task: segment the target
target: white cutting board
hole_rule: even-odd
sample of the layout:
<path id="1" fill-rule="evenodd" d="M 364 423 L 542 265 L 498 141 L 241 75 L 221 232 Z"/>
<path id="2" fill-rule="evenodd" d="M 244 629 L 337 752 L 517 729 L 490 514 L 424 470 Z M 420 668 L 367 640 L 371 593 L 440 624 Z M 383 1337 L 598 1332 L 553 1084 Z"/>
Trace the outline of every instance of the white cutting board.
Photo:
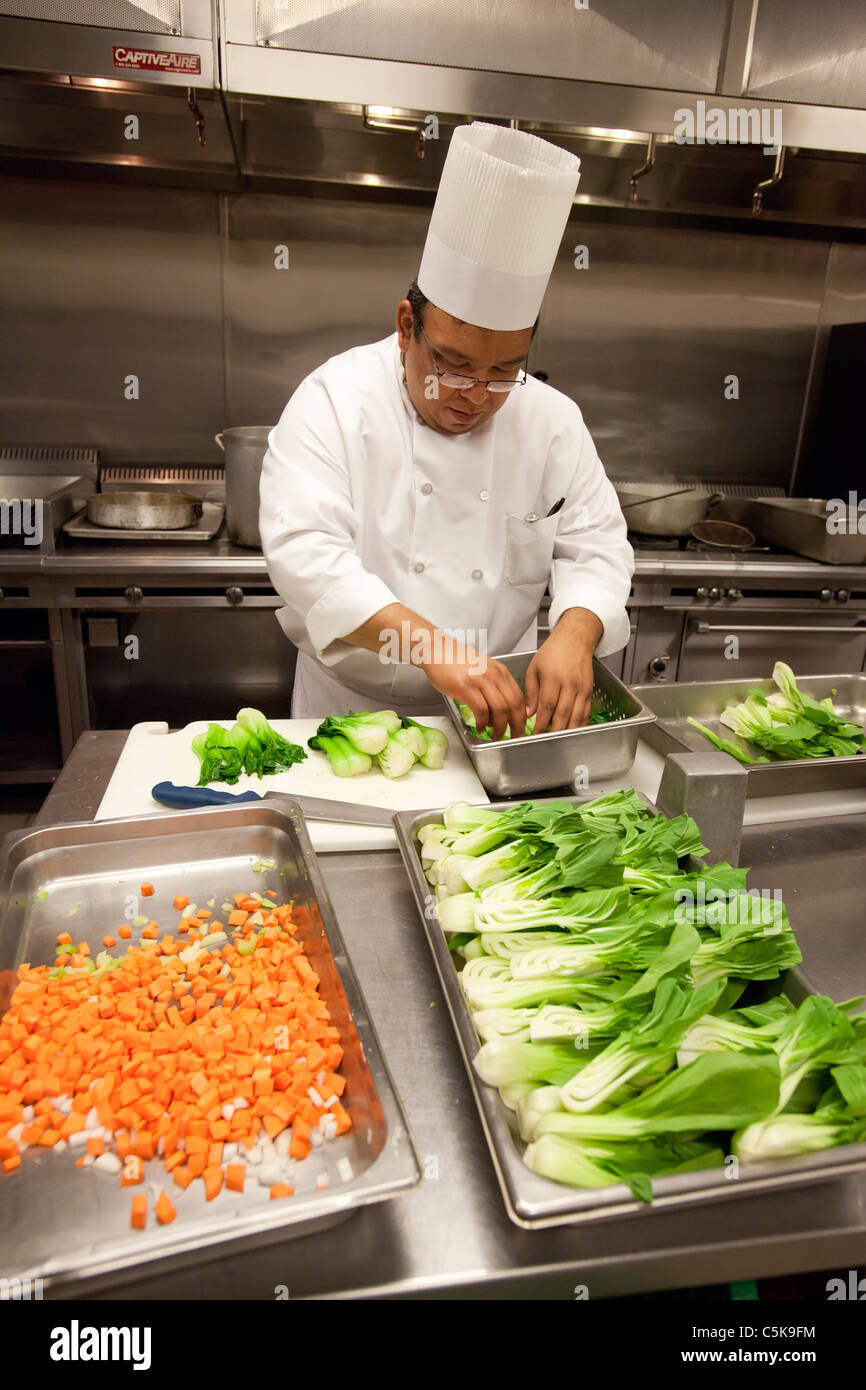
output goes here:
<path id="1" fill-rule="evenodd" d="M 238 793 L 248 790 L 317 796 L 383 807 L 393 811 L 438 808 L 458 799 L 480 804 L 489 800 L 447 716 L 422 720 L 446 732 L 450 748 L 442 770 L 425 769 L 417 763 L 404 778 L 389 780 L 376 769 L 351 779 L 336 777 L 325 755 L 310 749 L 306 759 L 286 772 L 263 778 L 242 775 L 234 786 L 213 782 L 212 788 Z M 153 801 L 150 788 L 164 780 L 176 785 L 196 786 L 200 764 L 191 746 L 194 735 L 206 729 L 208 722 L 219 722 L 229 729 L 233 720 L 197 721 L 171 733 L 166 722 L 142 722 L 132 727 L 94 819 L 99 820 L 159 812 L 176 814 Z M 395 848 L 396 838 L 391 828 L 311 820 L 306 822 L 314 849 L 320 852 Z M 270 721 L 274 729 L 288 740 L 306 748 L 307 740 L 315 734 L 320 718 Z"/>

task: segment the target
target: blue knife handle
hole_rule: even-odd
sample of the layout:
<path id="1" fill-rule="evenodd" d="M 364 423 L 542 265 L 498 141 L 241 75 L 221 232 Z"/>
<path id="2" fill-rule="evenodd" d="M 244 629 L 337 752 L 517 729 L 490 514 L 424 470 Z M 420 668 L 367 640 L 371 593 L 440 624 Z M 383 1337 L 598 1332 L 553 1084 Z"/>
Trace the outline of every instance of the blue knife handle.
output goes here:
<path id="1" fill-rule="evenodd" d="M 199 807 L 256 801 L 262 799 L 259 794 L 250 790 L 238 794 L 202 787 L 177 786 L 170 782 L 161 782 L 153 787 L 151 794 L 153 799 L 160 804 L 172 809 L 190 809 Z"/>

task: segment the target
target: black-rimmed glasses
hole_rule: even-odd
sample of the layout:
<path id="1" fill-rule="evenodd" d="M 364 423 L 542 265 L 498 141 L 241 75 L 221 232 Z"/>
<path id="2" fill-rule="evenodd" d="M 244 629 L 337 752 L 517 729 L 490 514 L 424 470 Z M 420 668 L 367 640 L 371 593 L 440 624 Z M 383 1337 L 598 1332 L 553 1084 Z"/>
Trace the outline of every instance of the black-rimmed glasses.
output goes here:
<path id="1" fill-rule="evenodd" d="M 437 364 L 435 351 L 421 328 L 420 333 L 429 351 L 433 367 L 440 382 L 446 387 L 462 391 L 468 391 L 478 384 L 485 386 L 490 393 L 501 393 L 508 392 L 520 385 L 525 384 L 526 376 L 525 368 L 520 368 L 521 374 L 518 379 L 485 381 L 478 378 L 464 376 L 455 372 L 441 369 Z"/>

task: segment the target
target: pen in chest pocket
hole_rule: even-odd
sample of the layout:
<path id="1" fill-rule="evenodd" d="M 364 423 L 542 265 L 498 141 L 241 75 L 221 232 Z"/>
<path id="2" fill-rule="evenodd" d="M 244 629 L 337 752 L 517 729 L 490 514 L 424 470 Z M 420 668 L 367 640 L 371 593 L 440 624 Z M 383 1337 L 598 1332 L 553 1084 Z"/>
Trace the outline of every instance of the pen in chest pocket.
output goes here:
<path id="1" fill-rule="evenodd" d="M 564 504 L 565 498 L 563 497 L 558 500 L 553 506 L 548 513 L 546 519 L 557 514 Z M 524 520 L 528 522 L 534 522 L 540 519 L 539 515 L 532 511 L 525 516 Z"/>

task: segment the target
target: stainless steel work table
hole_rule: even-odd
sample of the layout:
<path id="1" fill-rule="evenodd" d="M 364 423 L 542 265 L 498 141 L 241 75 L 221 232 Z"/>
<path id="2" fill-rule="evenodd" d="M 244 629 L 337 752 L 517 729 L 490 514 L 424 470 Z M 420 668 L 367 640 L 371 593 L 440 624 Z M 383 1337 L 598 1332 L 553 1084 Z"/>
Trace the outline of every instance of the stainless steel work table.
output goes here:
<path id="1" fill-rule="evenodd" d="M 854 1268 L 866 1262 L 866 1177 L 675 1212 L 650 1211 L 630 1219 L 536 1233 L 515 1228 L 507 1218 L 432 963 L 398 852 L 321 855 L 325 880 L 411 1129 L 426 1177 L 416 1188 L 387 1203 L 363 1209 L 333 1230 L 184 1268 L 141 1277 L 98 1296 L 165 1299 L 274 1298 L 276 1285 L 286 1285 L 290 1297 L 430 1296 L 573 1299 L 576 1285 L 586 1285 L 591 1299 L 831 1268 Z M 866 891 L 866 815 L 753 828 L 747 832 L 743 863 L 755 865 L 755 885 L 782 889 L 809 964 L 810 944 L 835 936 L 844 943 L 841 959 L 862 933 L 862 905 Z M 37 820 L 43 823 L 93 818 L 125 737 L 120 731 L 83 733 Z M 843 965 L 838 972 L 842 996 L 862 988 L 866 964 L 861 949 L 849 977 Z"/>

